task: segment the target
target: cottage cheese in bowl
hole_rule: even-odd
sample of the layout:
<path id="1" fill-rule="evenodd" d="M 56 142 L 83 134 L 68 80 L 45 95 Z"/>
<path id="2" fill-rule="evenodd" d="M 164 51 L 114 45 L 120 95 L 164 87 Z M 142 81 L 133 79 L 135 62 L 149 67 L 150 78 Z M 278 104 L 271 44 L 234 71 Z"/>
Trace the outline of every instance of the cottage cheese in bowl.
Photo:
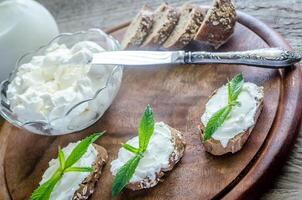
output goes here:
<path id="1" fill-rule="evenodd" d="M 106 50 L 95 42 L 91 41 L 80 41 L 68 47 L 67 45 L 54 42 L 45 49 L 41 55 L 34 55 L 30 61 L 19 66 L 14 76 L 7 87 L 7 99 L 9 103 L 11 111 L 18 121 L 24 124 L 30 132 L 55 135 L 69 133 L 83 129 L 95 122 L 104 112 L 108 108 L 116 94 L 120 85 L 122 73 L 118 66 L 104 65 L 92 66 L 90 63 L 94 54 Z M 40 124 L 41 128 L 36 126 Z"/>

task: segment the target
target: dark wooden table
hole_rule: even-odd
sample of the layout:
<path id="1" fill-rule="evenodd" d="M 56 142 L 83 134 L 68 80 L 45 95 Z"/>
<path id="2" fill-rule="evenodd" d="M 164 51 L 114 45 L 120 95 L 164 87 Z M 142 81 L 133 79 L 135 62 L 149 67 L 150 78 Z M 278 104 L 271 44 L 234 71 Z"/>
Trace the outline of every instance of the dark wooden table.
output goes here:
<path id="1" fill-rule="evenodd" d="M 163 1 L 159 0 L 50 0 L 37 0 L 49 9 L 57 21 L 61 32 L 71 32 L 96 27 L 104 29 L 117 25 L 130 20 L 142 6 L 146 2 L 154 7 L 158 5 Z M 301 13 L 302 7 L 302 0 L 237 0 L 236 5 L 237 9 L 245 12 L 267 23 L 285 37 L 295 50 L 302 52 L 302 17 Z M 284 167 L 280 173 L 269 187 L 268 191 L 263 195 L 263 199 L 300 199 L 302 195 L 302 132 L 300 131 L 299 137 L 291 154 Z M 165 1 L 175 6 L 180 5 L 187 0 L 167 0 Z M 196 0 L 191 2 L 207 5 L 212 4 L 211 0 Z"/>

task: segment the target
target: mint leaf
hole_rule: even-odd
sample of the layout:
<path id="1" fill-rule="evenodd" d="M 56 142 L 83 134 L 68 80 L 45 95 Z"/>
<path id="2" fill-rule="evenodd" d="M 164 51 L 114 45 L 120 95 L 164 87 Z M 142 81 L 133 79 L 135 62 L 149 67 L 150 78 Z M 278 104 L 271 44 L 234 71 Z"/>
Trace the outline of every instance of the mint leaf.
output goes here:
<path id="1" fill-rule="evenodd" d="M 62 152 L 60 145 L 58 148 L 58 158 L 60 165 L 60 169 L 63 170 L 65 169 L 65 158 L 63 150 Z"/>
<path id="2" fill-rule="evenodd" d="M 215 113 L 213 115 L 209 120 L 206 126 L 204 134 L 204 141 L 205 141 L 211 138 L 212 134 L 217 130 L 217 128 L 221 126 L 229 114 L 231 110 L 232 106 L 229 106 L 229 105 L 222 108 Z"/>
<path id="3" fill-rule="evenodd" d="M 112 191 L 112 196 L 115 197 L 118 193 L 122 191 L 122 190 L 128 183 L 132 177 L 135 171 L 142 156 L 141 154 L 137 154 L 132 158 L 124 165 L 121 167 L 117 173 L 113 182 Z"/>
<path id="4" fill-rule="evenodd" d="M 228 84 L 228 88 L 229 102 L 230 103 L 234 101 L 236 100 L 241 91 L 242 87 L 244 83 L 243 75 L 241 74 L 236 75 Z M 230 101 L 231 99 L 231 102 Z"/>
<path id="5" fill-rule="evenodd" d="M 130 152 L 134 153 L 135 154 L 139 153 L 139 149 L 136 148 L 126 143 L 121 145 L 123 146 L 122 147 Z"/>
<path id="6" fill-rule="evenodd" d="M 230 83 L 228 80 L 227 87 L 227 91 L 228 99 L 228 103 L 229 105 L 232 101 L 231 90 Z"/>
<path id="7" fill-rule="evenodd" d="M 70 167 L 80 159 L 86 152 L 90 144 L 91 144 L 95 141 L 102 135 L 105 133 L 103 132 L 99 133 L 96 133 L 89 136 L 82 140 L 72 151 L 68 157 L 65 162 L 65 168 L 69 168 Z"/>
<path id="8" fill-rule="evenodd" d="M 90 167 L 70 167 L 66 169 L 65 168 L 64 172 L 92 172 L 92 168 Z"/>
<path id="9" fill-rule="evenodd" d="M 58 181 L 59 181 L 63 174 L 61 170 L 57 170 L 54 174 L 49 180 L 45 182 L 36 189 L 32 194 L 30 198 L 30 200 L 48 200 L 50 197 L 52 191 Z"/>
<path id="10" fill-rule="evenodd" d="M 139 139 L 139 148 L 141 152 L 144 152 L 146 150 L 149 143 L 151 137 L 154 131 L 154 121 L 152 109 L 150 105 L 147 105 L 147 106 L 142 116 L 139 127 L 138 131 Z"/>

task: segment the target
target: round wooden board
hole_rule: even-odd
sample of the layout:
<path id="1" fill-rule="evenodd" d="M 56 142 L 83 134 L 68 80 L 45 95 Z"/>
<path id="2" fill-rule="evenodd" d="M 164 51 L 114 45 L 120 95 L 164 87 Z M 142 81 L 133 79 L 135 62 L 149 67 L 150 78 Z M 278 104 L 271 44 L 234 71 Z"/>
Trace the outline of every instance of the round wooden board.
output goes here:
<path id="1" fill-rule="evenodd" d="M 0 199 L 27 199 L 39 182 L 43 173 L 48 165 L 48 161 L 56 156 L 57 145 L 66 146 L 69 142 L 78 140 L 96 131 L 108 130 L 106 134 L 96 142 L 105 147 L 109 154 L 109 162 L 116 158 L 121 143 L 136 135 L 139 118 L 145 106 L 151 103 L 157 121 L 163 121 L 182 132 L 187 144 L 185 155 L 173 171 L 166 176 L 164 182 L 149 190 L 137 192 L 126 190 L 117 198 L 124 199 L 171 199 L 175 200 L 192 199 L 253 199 L 258 192 L 253 192 L 262 187 L 264 180 L 274 173 L 291 147 L 296 135 L 296 130 L 300 121 L 302 106 L 302 84 L 301 73 L 298 65 L 287 71 L 282 71 L 241 66 L 214 65 L 192 66 L 165 66 L 149 69 L 126 68 L 124 72 L 123 83 L 117 96 L 110 108 L 100 120 L 93 126 L 79 133 L 56 137 L 47 137 L 31 134 L 13 127 L 7 123 L 3 124 L 0 135 Z M 224 84 L 231 77 L 240 72 L 244 74 L 245 79 L 259 85 L 263 85 L 265 94 L 263 111 L 249 139 L 242 150 L 236 154 L 217 157 L 205 153 L 200 141 L 200 137 L 197 128 L 207 100 L 214 90 Z M 243 50 L 275 46 L 290 48 L 283 38 L 263 23 L 245 14 L 238 12 L 238 22 L 233 36 L 228 43 L 223 46 L 219 51 Z M 110 173 L 110 164 L 107 163 L 92 199 L 110 199 L 111 185 L 113 178 Z M 109 31 L 116 39 L 121 39 L 127 23 Z M 191 45 L 191 50 L 206 49 L 198 44 Z"/>

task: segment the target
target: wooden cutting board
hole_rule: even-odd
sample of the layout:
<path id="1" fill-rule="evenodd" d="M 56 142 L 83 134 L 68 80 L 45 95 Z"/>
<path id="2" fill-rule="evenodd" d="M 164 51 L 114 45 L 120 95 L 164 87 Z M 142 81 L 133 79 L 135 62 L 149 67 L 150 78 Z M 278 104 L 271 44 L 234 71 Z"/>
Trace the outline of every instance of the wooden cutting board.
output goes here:
<path id="1" fill-rule="evenodd" d="M 82 132 L 58 137 L 47 137 L 31 134 L 13 127 L 6 122 L 2 127 L 0 134 L 0 199 L 27 199 L 38 184 L 44 171 L 48 165 L 48 161 L 56 156 L 58 145 L 64 146 L 97 131 L 107 130 L 106 135 L 96 142 L 108 150 L 110 161 L 116 158 L 121 143 L 136 135 L 139 118 L 147 104 L 151 104 L 157 121 L 163 121 L 182 132 L 187 144 L 185 154 L 181 161 L 173 171 L 166 176 L 164 182 L 149 190 L 137 192 L 125 190 L 117 199 L 171 199 L 175 200 L 216 199 L 253 199 L 261 193 L 257 190 L 264 187 L 276 173 L 293 143 L 301 116 L 302 104 L 302 85 L 301 72 L 297 65 L 286 71 L 255 68 L 244 66 L 222 65 L 213 65 L 193 66 L 165 66 L 149 69 L 126 68 L 124 72 L 123 83 L 117 96 L 110 108 L 96 124 Z M 228 79 L 241 72 L 244 74 L 246 80 L 264 86 L 264 108 L 250 138 L 241 151 L 235 154 L 218 157 L 207 154 L 202 147 L 197 127 L 200 122 L 200 117 L 204 110 L 206 101 L 213 91 L 225 83 Z M 277 46 L 290 49 L 289 45 L 280 35 L 264 24 L 251 16 L 238 12 L 238 20 L 233 37 L 218 51 L 244 50 Z M 110 164 L 107 164 L 92 199 L 110 199 L 111 184 L 113 178 L 110 173 Z M 120 40 L 128 23 L 108 31 L 115 37 Z M 213 50 L 195 43 L 190 48 L 194 50 Z"/>

